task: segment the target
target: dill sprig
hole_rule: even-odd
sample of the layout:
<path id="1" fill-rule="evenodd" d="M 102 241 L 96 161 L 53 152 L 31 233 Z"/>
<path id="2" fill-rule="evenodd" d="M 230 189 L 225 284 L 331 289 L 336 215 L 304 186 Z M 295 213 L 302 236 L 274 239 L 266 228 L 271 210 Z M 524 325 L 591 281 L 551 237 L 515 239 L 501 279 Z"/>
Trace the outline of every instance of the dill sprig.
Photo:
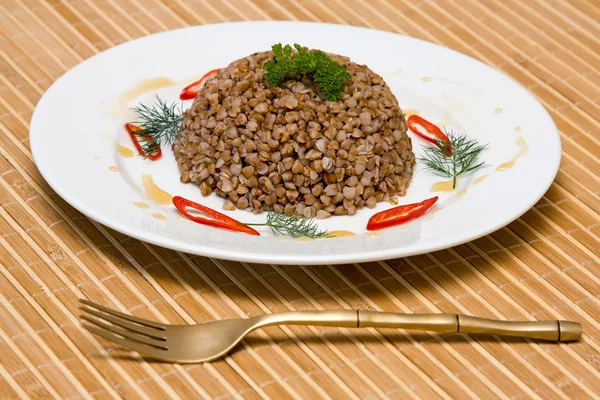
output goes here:
<path id="1" fill-rule="evenodd" d="M 157 96 L 155 102 L 150 106 L 141 103 L 132 109 L 138 118 L 134 123 L 142 129 L 132 132 L 136 135 L 144 153 L 147 156 L 155 152 L 163 145 L 171 145 L 179 131 L 180 125 L 183 120 L 181 109 L 176 103 L 168 104 Z"/>
<path id="2" fill-rule="evenodd" d="M 277 86 L 282 80 L 302 76 L 310 76 L 319 87 L 323 96 L 326 100 L 333 101 L 338 100 L 341 96 L 342 87 L 345 81 L 351 79 L 351 74 L 347 71 L 345 67 L 331 59 L 331 57 L 321 50 L 312 50 L 308 51 L 303 47 L 298 44 L 294 44 L 295 52 L 289 44 L 284 46 L 280 43 L 272 46 L 272 50 L 274 54 L 274 59 L 268 61 L 264 64 L 263 68 L 265 72 L 264 77 L 268 84 L 272 86 Z"/>
<path id="3" fill-rule="evenodd" d="M 313 239 L 322 238 L 328 235 L 327 231 L 320 230 L 318 225 L 314 219 L 305 217 L 299 214 L 285 214 L 273 211 L 267 211 L 266 223 L 257 223 L 243 224 L 250 226 L 268 226 L 274 234 L 285 235 L 295 238 L 307 237 Z"/>
<path id="4" fill-rule="evenodd" d="M 480 162 L 478 158 L 482 151 L 487 148 L 487 144 L 481 145 L 474 139 L 467 139 L 466 134 L 458 134 L 451 131 L 445 133 L 449 139 L 452 153 L 451 157 L 446 155 L 446 148 L 443 142 L 437 140 L 435 146 L 424 146 L 424 155 L 418 159 L 425 165 L 425 170 L 429 170 L 437 175 L 446 177 L 453 178 L 453 189 L 456 185 L 457 177 L 485 166 L 485 162 Z"/>

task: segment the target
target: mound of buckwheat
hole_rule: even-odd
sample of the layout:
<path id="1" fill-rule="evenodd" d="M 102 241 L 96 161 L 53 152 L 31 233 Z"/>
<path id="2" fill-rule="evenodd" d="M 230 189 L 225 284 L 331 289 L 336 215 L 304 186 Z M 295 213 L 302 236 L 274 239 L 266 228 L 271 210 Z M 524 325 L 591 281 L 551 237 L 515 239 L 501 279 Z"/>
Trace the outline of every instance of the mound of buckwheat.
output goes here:
<path id="1" fill-rule="evenodd" d="M 352 77 L 343 85 L 341 96 L 337 101 L 323 101 L 317 85 L 308 77 L 286 80 L 274 88 L 264 81 L 262 65 L 273 58 L 273 52 L 256 53 L 233 62 L 207 81 L 184 116 L 180 131 L 172 146 L 183 182 L 193 182 L 199 185 L 201 193 L 206 196 L 213 192 L 226 199 L 223 209 L 232 210 L 236 208 L 257 212 L 267 209 L 289 214 L 295 212 L 307 217 L 326 218 L 332 215 L 354 215 L 358 209 L 365 207 L 374 208 L 377 202 L 394 200 L 396 196 L 404 195 L 411 179 L 415 160 L 404 116 L 395 97 L 381 77 L 363 65 L 359 65 L 342 56 L 330 54 L 331 58 L 346 68 Z"/>

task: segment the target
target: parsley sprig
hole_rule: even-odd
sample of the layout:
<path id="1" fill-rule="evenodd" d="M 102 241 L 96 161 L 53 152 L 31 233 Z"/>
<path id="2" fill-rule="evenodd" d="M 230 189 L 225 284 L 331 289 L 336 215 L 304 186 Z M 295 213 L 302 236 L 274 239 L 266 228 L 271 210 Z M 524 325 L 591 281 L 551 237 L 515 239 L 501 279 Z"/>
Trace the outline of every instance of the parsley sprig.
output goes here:
<path id="1" fill-rule="evenodd" d="M 351 79 L 351 74 L 340 64 L 334 61 L 324 52 L 320 50 L 308 50 L 298 44 L 294 44 L 295 52 L 289 44 L 284 46 L 280 43 L 271 46 L 274 54 L 274 59 L 267 61 L 262 68 L 266 71 L 264 77 L 268 84 L 272 86 L 277 86 L 283 79 L 305 76 L 310 76 L 319 87 L 324 98 L 330 101 L 335 101 L 340 98 L 343 85 L 345 81 Z"/>

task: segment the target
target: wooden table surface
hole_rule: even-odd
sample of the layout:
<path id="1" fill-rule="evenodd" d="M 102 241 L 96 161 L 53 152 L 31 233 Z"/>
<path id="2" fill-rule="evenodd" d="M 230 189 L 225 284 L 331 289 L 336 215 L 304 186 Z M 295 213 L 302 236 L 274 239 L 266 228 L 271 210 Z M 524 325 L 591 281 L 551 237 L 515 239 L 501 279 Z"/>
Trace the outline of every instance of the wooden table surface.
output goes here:
<path id="1" fill-rule="evenodd" d="M 450 0 L 428 1 L 398 0 L 230 0 L 1 0 L 0 5 L 0 398 L 219 398 L 369 398 L 600 398 L 600 216 L 600 23 L 600 3 L 596 0 Z M 388 30 L 438 43 L 480 60 L 513 77 L 537 97 L 552 116 L 562 135 L 563 157 L 557 179 L 545 196 L 523 217 L 487 237 L 451 249 L 404 259 L 340 266 L 278 266 L 227 262 L 184 254 L 142 243 L 87 219 L 57 196 L 40 176 L 32 160 L 28 138 L 29 122 L 36 102 L 53 81 L 86 58 L 125 41 L 156 32 L 193 25 L 229 21 L 265 19 L 323 21 Z M 214 363 L 184 366 L 146 361 L 79 328 L 77 297 L 85 297 L 145 318 L 174 323 L 190 323 L 288 310 L 350 308 L 408 312 L 451 312 L 503 319 L 568 319 L 582 322 L 585 336 L 579 343 L 559 344 L 512 339 L 369 330 L 275 326 L 253 334 L 229 356 Z"/>

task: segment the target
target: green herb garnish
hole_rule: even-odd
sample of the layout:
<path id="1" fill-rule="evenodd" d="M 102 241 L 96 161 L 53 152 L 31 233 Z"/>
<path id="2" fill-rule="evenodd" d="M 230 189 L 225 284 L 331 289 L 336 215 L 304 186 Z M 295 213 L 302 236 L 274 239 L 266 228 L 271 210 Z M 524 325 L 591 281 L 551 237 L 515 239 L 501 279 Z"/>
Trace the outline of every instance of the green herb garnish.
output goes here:
<path id="1" fill-rule="evenodd" d="M 430 170 L 437 175 L 446 177 L 453 178 L 453 189 L 456 185 L 457 177 L 465 173 L 471 172 L 484 166 L 485 162 L 480 162 L 478 158 L 482 151 L 487 148 L 487 144 L 483 145 L 479 144 L 477 140 L 473 139 L 467 139 L 465 134 L 457 134 L 453 132 L 445 132 L 449 139 L 452 153 L 449 157 L 446 152 L 446 146 L 443 142 L 436 140 L 436 146 L 423 146 L 424 150 L 424 155 L 418 159 L 424 164 L 426 170 Z"/>
<path id="2" fill-rule="evenodd" d="M 272 50 L 275 56 L 274 59 L 266 62 L 262 68 L 266 71 L 264 77 L 270 86 L 277 86 L 283 79 L 305 76 L 310 76 L 319 87 L 324 98 L 330 101 L 337 101 L 341 96 L 342 87 L 345 81 L 351 79 L 351 74 L 341 65 L 333 60 L 324 52 L 320 50 L 312 50 L 308 51 L 298 44 L 294 44 L 294 48 L 298 51 L 295 54 L 291 46 L 279 43 L 272 46 Z"/>
<path id="3" fill-rule="evenodd" d="M 156 101 L 152 106 L 141 104 L 132 108 L 138 119 L 133 123 L 142 129 L 132 132 L 139 137 L 142 149 L 146 155 L 150 155 L 159 149 L 164 145 L 171 145 L 178 134 L 183 117 L 180 108 L 176 103 L 168 104 L 157 96 Z"/>
<path id="4" fill-rule="evenodd" d="M 328 233 L 327 231 L 321 231 L 313 218 L 308 218 L 298 214 L 285 214 L 273 211 L 267 211 L 266 223 L 255 223 L 243 224 L 249 226 L 268 226 L 274 234 L 285 235 L 295 238 L 307 237 L 308 238 L 314 239 L 327 237 Z"/>

